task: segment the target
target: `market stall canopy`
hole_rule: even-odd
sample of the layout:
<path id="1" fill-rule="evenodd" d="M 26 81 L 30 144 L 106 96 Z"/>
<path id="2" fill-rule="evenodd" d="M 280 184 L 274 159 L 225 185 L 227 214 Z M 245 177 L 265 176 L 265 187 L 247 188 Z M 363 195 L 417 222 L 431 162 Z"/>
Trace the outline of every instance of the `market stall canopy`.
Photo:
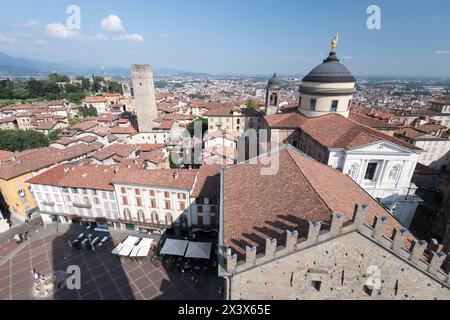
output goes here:
<path id="1" fill-rule="evenodd" d="M 189 241 L 183 240 L 167 239 L 160 253 L 164 255 L 168 255 L 183 256 L 185 255 L 186 249 L 189 243 Z"/>
<path id="2" fill-rule="evenodd" d="M 122 243 L 126 246 L 134 246 L 142 239 L 132 236 L 128 236 Z"/>
<path id="3" fill-rule="evenodd" d="M 120 243 L 112 250 L 112 254 L 117 255 L 124 246 L 123 243 Z"/>
<path id="4" fill-rule="evenodd" d="M 125 257 L 129 256 L 135 247 L 133 246 L 126 246 L 126 245 L 119 251 L 118 255 L 121 256 L 125 256 Z"/>
<path id="5" fill-rule="evenodd" d="M 189 245 L 186 252 L 185 257 L 189 258 L 210 259 L 212 244 L 211 243 L 203 242 L 189 242 Z"/>

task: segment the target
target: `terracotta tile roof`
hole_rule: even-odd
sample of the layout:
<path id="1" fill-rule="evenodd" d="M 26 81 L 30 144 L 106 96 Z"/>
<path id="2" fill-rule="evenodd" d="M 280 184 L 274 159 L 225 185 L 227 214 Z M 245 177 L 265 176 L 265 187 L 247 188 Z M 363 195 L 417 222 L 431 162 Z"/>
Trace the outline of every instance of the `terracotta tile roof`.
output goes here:
<path id="1" fill-rule="evenodd" d="M 359 123 L 366 126 L 376 129 L 394 129 L 398 128 L 398 126 L 379 120 L 359 113 L 351 112 L 350 111 L 349 119 L 350 119 Z"/>
<path id="2" fill-rule="evenodd" d="M 63 122 L 61 121 L 42 121 L 44 122 L 39 122 L 34 126 L 34 130 L 52 130 L 57 124 Z"/>
<path id="3" fill-rule="evenodd" d="M 294 113 L 274 114 L 276 115 L 266 116 L 264 117 L 268 127 L 273 128 L 287 129 L 292 128 L 298 128 L 301 124 L 307 120 L 308 119 L 297 112 L 292 112 Z"/>
<path id="4" fill-rule="evenodd" d="M 415 127 L 415 129 L 429 134 L 435 132 L 439 130 L 446 129 L 446 127 L 438 124 L 425 124 Z"/>
<path id="5" fill-rule="evenodd" d="M 196 181 L 194 189 L 191 195 L 192 198 L 220 198 L 220 173 L 221 165 L 211 165 L 209 166 L 203 166 L 199 169 L 199 173 Z"/>
<path id="6" fill-rule="evenodd" d="M 192 190 L 198 171 L 196 170 L 167 170 L 157 169 L 151 170 L 131 168 L 125 168 L 120 170 L 113 180 L 113 183 L 117 183 L 129 185 L 136 185 L 156 187 L 166 187 L 187 190 Z"/>
<path id="7" fill-rule="evenodd" d="M 84 121 L 82 122 L 77 124 L 72 127 L 75 129 L 77 129 L 81 131 L 86 131 L 92 129 L 98 125 L 98 122 L 96 121 Z"/>
<path id="8" fill-rule="evenodd" d="M 60 165 L 28 180 L 28 183 L 64 187 L 104 190 L 113 191 L 114 188 L 111 182 L 115 174 L 113 166 L 102 166 L 79 163 L 80 164 L 68 165 Z"/>
<path id="9" fill-rule="evenodd" d="M 104 114 L 100 117 L 97 118 L 97 121 L 100 122 L 111 122 L 116 120 L 120 118 L 120 116 L 115 114 L 107 113 L 109 114 Z"/>
<path id="10" fill-rule="evenodd" d="M 59 144 L 65 146 L 69 145 L 70 144 L 75 142 L 76 140 L 72 138 L 64 137 L 62 138 L 61 138 L 53 142 L 55 144 Z"/>
<path id="11" fill-rule="evenodd" d="M 128 127 L 113 127 L 110 132 L 110 133 L 114 135 L 119 134 L 127 134 L 131 135 L 137 133 L 137 131 L 133 128 L 135 127 L 130 126 Z"/>
<path id="12" fill-rule="evenodd" d="M 89 135 L 90 136 L 85 136 L 81 138 L 77 139 L 77 141 L 83 141 L 81 142 L 91 143 L 97 141 L 97 138 L 95 136 Z"/>
<path id="13" fill-rule="evenodd" d="M 151 162 L 155 164 L 156 164 L 160 163 L 163 159 L 165 155 L 164 152 L 163 152 L 159 150 L 151 150 L 153 151 L 146 152 L 141 155 L 140 158 L 141 159 Z"/>
<path id="14" fill-rule="evenodd" d="M 113 142 L 119 139 L 118 138 L 118 137 L 115 136 L 111 134 L 109 134 L 108 136 L 107 134 L 107 139 L 109 143 Z"/>
<path id="15" fill-rule="evenodd" d="M 33 113 L 31 112 L 22 112 L 24 113 L 20 113 L 16 115 L 16 118 L 31 117 L 33 116 Z"/>
<path id="16" fill-rule="evenodd" d="M 382 133 L 376 130 L 340 115 L 336 114 L 329 114 L 322 116 L 309 118 L 304 116 L 297 112 L 293 113 L 279 114 L 264 117 L 269 128 L 298 128 L 303 131 L 324 147 L 331 148 L 340 148 L 347 149 L 359 147 L 378 141 L 387 141 L 412 150 L 422 150 L 413 145 L 402 140 Z"/>
<path id="17" fill-rule="evenodd" d="M 78 133 L 78 131 L 74 130 L 64 130 L 57 136 L 60 137 L 73 137 L 77 135 Z"/>
<path id="18" fill-rule="evenodd" d="M 299 231 L 299 237 L 306 237 L 310 221 L 315 222 L 320 221 L 327 229 L 331 212 L 343 213 L 347 222 L 353 218 L 355 204 L 369 204 L 370 211 L 368 220 L 371 224 L 376 216 L 387 216 L 388 212 L 350 178 L 342 173 L 312 159 L 290 146 L 285 146 L 279 153 L 279 169 L 276 175 L 261 175 L 262 164 L 241 164 L 224 170 L 224 243 L 226 247 L 230 247 L 242 257 L 245 252 L 245 246 L 257 246 L 260 253 L 264 250 L 266 238 L 277 238 L 279 244 L 284 244 L 286 230 Z M 392 232 L 392 228 L 401 225 L 391 216 L 388 228 L 388 234 Z"/>
<path id="19" fill-rule="evenodd" d="M 0 124 L 5 123 L 9 123 L 14 122 L 16 121 L 16 117 L 7 117 L 9 118 L 0 119 Z"/>
<path id="20" fill-rule="evenodd" d="M 85 97 L 85 100 L 84 98 L 83 102 L 88 103 L 98 103 L 105 102 L 107 101 L 105 97 L 101 96 L 87 96 L 89 97 Z"/>
<path id="21" fill-rule="evenodd" d="M 115 144 L 107 147 L 90 155 L 90 157 L 94 158 L 100 161 L 102 161 L 110 158 L 114 156 L 118 156 L 121 158 L 126 158 L 135 151 L 137 150 L 137 147 L 133 145 L 123 144 L 125 145 Z"/>
<path id="22" fill-rule="evenodd" d="M 121 94 L 119 93 L 103 93 L 102 96 L 105 97 L 121 97 Z"/>
<path id="23" fill-rule="evenodd" d="M 16 155 L 7 162 L 1 165 L 0 166 L 0 179 L 9 180 L 27 173 L 33 172 L 47 168 L 59 163 L 72 160 L 88 154 L 102 147 L 103 145 L 97 142 L 89 145 L 81 144 L 65 148 L 66 149 L 61 150 L 49 147 L 36 149 L 27 150 Z"/>
<path id="24" fill-rule="evenodd" d="M 163 130 L 171 130 L 174 124 L 174 121 L 172 120 L 164 120 L 156 127 Z"/>
<path id="25" fill-rule="evenodd" d="M 212 116 L 216 117 L 223 116 L 233 116 L 233 112 L 238 112 L 242 114 L 244 116 L 263 116 L 264 114 L 262 111 L 250 109 L 234 107 L 235 106 L 221 106 L 223 107 L 213 109 L 208 111 L 206 115 L 211 117 Z"/>
<path id="26" fill-rule="evenodd" d="M 6 161 L 12 156 L 15 154 L 12 152 L 7 151 L 3 150 L 0 150 L 0 164 Z"/>
<path id="27" fill-rule="evenodd" d="M 147 152 L 155 150 L 159 150 L 164 148 L 167 146 L 164 144 L 140 144 L 139 147 L 141 152 Z"/>
<path id="28" fill-rule="evenodd" d="M 393 134 L 396 136 L 403 136 L 409 139 L 415 139 L 421 136 L 424 136 L 425 134 L 425 133 L 414 129 L 414 128 L 410 127 L 412 128 L 403 128 L 399 130 L 398 130 Z"/>
<path id="29" fill-rule="evenodd" d="M 67 102 L 64 100 L 55 100 L 53 101 L 49 101 L 48 104 L 50 106 L 57 106 L 65 104 Z"/>

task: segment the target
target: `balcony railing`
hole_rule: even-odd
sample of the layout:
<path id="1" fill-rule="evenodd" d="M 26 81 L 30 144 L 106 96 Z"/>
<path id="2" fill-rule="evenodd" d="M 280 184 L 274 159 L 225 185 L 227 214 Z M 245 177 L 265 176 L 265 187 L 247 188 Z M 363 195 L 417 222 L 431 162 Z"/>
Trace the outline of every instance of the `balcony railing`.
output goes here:
<path id="1" fill-rule="evenodd" d="M 92 207 L 93 206 L 89 203 L 73 203 L 73 206 L 79 208 L 91 209 Z"/>

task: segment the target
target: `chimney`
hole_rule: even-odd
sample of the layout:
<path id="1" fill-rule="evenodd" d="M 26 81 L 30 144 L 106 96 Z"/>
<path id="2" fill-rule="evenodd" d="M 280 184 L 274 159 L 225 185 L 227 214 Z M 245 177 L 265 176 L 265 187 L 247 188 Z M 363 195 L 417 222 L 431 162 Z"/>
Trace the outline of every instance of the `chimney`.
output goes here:
<path id="1" fill-rule="evenodd" d="M 69 172 L 70 168 L 66 166 L 65 168 L 64 166 L 64 173 L 65 173 Z"/>
<path id="2" fill-rule="evenodd" d="M 88 175 L 85 171 L 82 175 L 83 178 L 86 178 Z"/>
<path id="3" fill-rule="evenodd" d="M 179 173 L 179 169 L 176 169 L 176 170 L 173 175 L 174 179 L 178 179 Z"/>

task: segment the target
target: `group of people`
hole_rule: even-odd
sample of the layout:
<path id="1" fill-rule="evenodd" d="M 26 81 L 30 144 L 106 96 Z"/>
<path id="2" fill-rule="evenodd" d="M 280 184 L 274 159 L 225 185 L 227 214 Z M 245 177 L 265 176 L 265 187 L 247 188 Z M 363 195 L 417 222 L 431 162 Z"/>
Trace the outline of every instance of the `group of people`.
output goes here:
<path id="1" fill-rule="evenodd" d="M 14 239 L 19 243 L 25 241 L 23 240 L 28 240 L 32 237 L 30 236 L 28 231 L 24 232 L 26 233 L 21 233 L 15 236 Z"/>
<path id="2" fill-rule="evenodd" d="M 40 281 L 44 280 L 45 276 L 36 271 L 37 270 L 33 268 L 31 272 L 31 274 L 32 274 L 34 278 L 36 283 L 38 283 Z"/>

